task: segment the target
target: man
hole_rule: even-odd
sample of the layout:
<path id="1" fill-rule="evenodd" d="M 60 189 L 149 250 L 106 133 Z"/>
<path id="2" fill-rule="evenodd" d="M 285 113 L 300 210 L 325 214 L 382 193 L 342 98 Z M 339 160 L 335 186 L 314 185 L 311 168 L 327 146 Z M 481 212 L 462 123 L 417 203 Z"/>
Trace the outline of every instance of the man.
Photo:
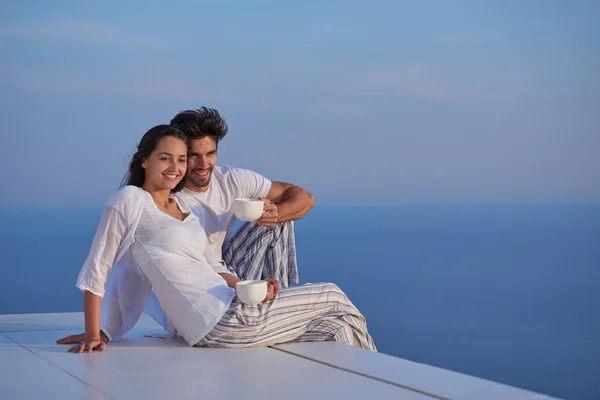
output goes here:
<path id="1" fill-rule="evenodd" d="M 301 187 L 284 182 L 272 181 L 253 171 L 216 165 L 218 145 L 228 132 L 228 125 L 216 110 L 203 107 L 201 109 L 184 111 L 176 115 L 171 122 L 188 136 L 190 143 L 185 189 L 175 195 L 191 206 L 194 213 L 202 214 L 207 234 L 207 244 L 204 253 L 210 265 L 230 284 L 241 280 L 275 278 L 275 288 L 270 288 L 270 295 L 278 292 L 279 286 L 284 287 L 299 282 L 297 269 L 293 221 L 303 217 L 314 205 L 313 196 Z M 105 343 L 120 338 L 133 327 L 143 311 L 150 315 L 173 335 L 175 329 L 162 310 L 154 292 L 147 297 L 150 289 L 143 286 L 149 285 L 127 252 L 109 274 L 102 306 L 102 323 L 101 338 Z M 238 197 L 263 199 L 265 203 L 263 216 L 255 222 L 245 223 L 234 236 L 224 243 L 232 230 L 236 219 L 233 213 L 233 202 Z M 68 336 L 56 342 L 62 344 L 77 343 L 84 339 L 82 334 Z"/>
<path id="2" fill-rule="evenodd" d="M 218 145 L 228 132 L 227 124 L 216 110 L 204 107 L 198 110 L 189 110 L 178 113 L 170 123 L 184 132 L 190 140 L 190 150 L 188 156 L 188 169 L 185 188 L 176 194 L 197 212 L 208 212 L 205 228 L 209 239 L 205 255 L 212 266 L 219 272 L 230 272 L 242 279 L 260 279 L 275 278 L 281 287 L 299 283 L 296 260 L 293 221 L 303 217 L 314 205 L 313 196 L 301 187 L 283 182 L 269 180 L 261 175 L 249 170 L 216 165 Z M 233 201 L 238 197 L 263 199 L 265 203 L 264 212 L 261 218 L 254 223 L 245 223 L 229 241 L 224 242 L 234 226 Z"/>

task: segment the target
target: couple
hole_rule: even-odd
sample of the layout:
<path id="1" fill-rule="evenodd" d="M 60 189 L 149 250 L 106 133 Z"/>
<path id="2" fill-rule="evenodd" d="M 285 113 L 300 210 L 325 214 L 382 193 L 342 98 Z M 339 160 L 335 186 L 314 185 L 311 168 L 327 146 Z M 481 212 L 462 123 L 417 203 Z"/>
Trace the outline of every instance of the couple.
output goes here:
<path id="1" fill-rule="evenodd" d="M 298 282 L 292 221 L 301 218 L 313 205 L 312 196 L 302 188 L 282 182 L 273 182 L 252 171 L 216 165 L 217 147 L 229 128 L 216 110 L 204 108 L 198 110 L 190 110 L 177 114 L 168 125 L 159 125 L 149 130 L 142 138 L 132 159 L 121 189 L 107 200 L 91 249 L 77 280 L 77 287 L 84 292 L 85 333 L 66 337 L 57 341 L 61 344 L 74 344 L 69 352 L 87 352 L 106 349 L 106 344 L 121 337 L 133 327 L 143 312 L 148 313 L 173 335 L 177 333 L 191 346 L 220 347 L 245 347 L 268 346 L 291 341 L 338 341 L 377 351 L 367 330 L 365 319 L 338 287 L 330 282 L 287 287 Z M 232 210 L 234 198 L 264 198 L 266 210 L 258 221 L 244 224 L 231 239 L 224 243 L 235 222 Z M 261 305 L 251 306 L 240 303 L 235 294 L 235 285 L 242 279 L 267 279 L 269 292 Z"/>

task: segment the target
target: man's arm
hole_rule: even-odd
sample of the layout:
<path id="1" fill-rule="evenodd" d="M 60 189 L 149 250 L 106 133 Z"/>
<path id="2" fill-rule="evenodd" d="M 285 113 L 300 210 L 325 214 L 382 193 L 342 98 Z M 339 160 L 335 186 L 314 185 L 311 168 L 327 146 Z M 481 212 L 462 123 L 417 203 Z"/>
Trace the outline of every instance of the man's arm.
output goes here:
<path id="1" fill-rule="evenodd" d="M 291 184 L 277 181 L 273 181 L 270 189 L 266 197 L 265 206 L 265 211 L 262 216 L 257 222 L 263 226 L 272 227 L 279 222 L 293 221 L 302 218 L 308 211 L 314 207 L 314 199 L 313 195 L 301 187 Z"/>

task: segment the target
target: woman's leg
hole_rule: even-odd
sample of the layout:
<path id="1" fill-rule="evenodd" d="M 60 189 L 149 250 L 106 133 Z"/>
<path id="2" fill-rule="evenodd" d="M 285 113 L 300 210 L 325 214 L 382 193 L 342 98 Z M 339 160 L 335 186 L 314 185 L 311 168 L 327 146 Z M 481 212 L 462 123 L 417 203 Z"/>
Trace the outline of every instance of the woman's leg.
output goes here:
<path id="1" fill-rule="evenodd" d="M 234 296 L 233 289 L 227 286 L 224 281 L 211 267 L 186 256 L 165 255 L 154 251 L 149 251 L 141 243 L 133 243 L 132 248 L 132 253 L 137 264 L 150 283 L 161 308 L 173 327 L 185 340 L 191 346 L 195 345 L 212 329 L 219 319 L 228 308 L 229 302 Z"/>
<path id="2" fill-rule="evenodd" d="M 256 306 L 248 306 L 235 301 L 214 329 L 201 340 L 197 345 L 212 347 L 249 347 L 268 346 L 293 341 L 339 341 L 375 351 L 376 349 L 372 339 L 368 333 L 365 319 L 348 298 L 334 283 L 322 283 L 318 284 L 310 284 L 282 289 L 274 301 Z"/>
<path id="3" fill-rule="evenodd" d="M 101 328 L 103 332 L 109 336 L 111 341 L 117 340 L 131 330 L 140 318 L 149 295 L 151 292 L 151 284 L 145 276 L 137 267 L 131 258 L 128 251 L 117 265 L 111 271 L 105 286 L 106 290 L 102 301 L 101 318 Z"/>

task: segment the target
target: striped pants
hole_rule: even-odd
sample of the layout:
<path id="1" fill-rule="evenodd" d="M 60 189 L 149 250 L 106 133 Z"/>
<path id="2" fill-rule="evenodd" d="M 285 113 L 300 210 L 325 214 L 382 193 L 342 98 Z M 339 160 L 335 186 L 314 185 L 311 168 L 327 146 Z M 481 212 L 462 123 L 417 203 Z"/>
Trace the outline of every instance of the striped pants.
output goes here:
<path id="1" fill-rule="evenodd" d="M 248 280 L 275 278 L 281 287 L 285 288 L 292 284 L 299 284 L 293 221 L 278 223 L 274 228 L 266 228 L 259 225 L 255 222 L 246 222 L 223 246 L 223 259 L 227 268 L 241 279 Z"/>
<path id="2" fill-rule="evenodd" d="M 241 303 L 235 297 L 224 318 L 196 345 L 206 347 L 225 347 L 234 348 L 268 346 L 294 341 L 312 342 L 333 341 L 346 343 L 376 352 L 375 344 L 367 331 L 366 320 L 341 290 L 334 283 L 309 284 L 281 289 L 277 297 L 270 302 L 251 307 Z"/>

